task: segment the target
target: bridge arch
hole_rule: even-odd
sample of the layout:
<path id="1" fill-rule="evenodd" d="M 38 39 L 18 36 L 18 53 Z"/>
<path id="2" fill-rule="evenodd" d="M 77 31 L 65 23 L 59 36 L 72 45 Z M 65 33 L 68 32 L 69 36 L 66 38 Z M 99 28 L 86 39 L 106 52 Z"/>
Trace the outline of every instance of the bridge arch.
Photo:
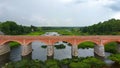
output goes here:
<path id="1" fill-rule="evenodd" d="M 6 40 L 8 41 L 4 41 L 2 44 L 2 45 L 6 44 L 10 42 L 16 42 L 20 44 L 20 45 L 24 45 L 23 44 L 21 41 L 15 40 Z"/>
<path id="2" fill-rule="evenodd" d="M 78 41 L 77 44 L 78 45 L 85 42 L 91 42 L 95 44 L 95 45 L 99 45 L 99 42 L 91 40 L 81 40 L 83 41 Z"/>
<path id="3" fill-rule="evenodd" d="M 112 42 L 116 42 L 116 43 L 120 44 L 120 41 L 116 40 L 108 40 L 104 42 L 103 41 L 103 45 L 105 45 Z"/>
<path id="4" fill-rule="evenodd" d="M 78 45 L 86 42 L 90 42 L 94 44 L 95 45 L 97 45 L 97 43 L 93 41 L 85 40 L 87 41 L 83 41 L 78 44 Z"/>

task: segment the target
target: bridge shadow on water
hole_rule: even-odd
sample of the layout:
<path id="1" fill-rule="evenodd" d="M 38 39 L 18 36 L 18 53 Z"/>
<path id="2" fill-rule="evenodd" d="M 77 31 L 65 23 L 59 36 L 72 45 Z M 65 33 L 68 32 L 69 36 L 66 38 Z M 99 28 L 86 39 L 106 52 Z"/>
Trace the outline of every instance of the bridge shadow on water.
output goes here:
<path id="1" fill-rule="evenodd" d="M 0 55 L 0 68 L 6 63 L 7 63 L 11 60 L 9 59 L 10 55 L 10 52 L 3 55 Z"/>

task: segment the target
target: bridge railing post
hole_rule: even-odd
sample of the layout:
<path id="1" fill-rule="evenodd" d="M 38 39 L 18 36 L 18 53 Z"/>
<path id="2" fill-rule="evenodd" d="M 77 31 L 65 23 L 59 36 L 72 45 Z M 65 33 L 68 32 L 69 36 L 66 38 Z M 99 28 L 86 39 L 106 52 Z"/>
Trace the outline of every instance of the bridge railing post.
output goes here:
<path id="1" fill-rule="evenodd" d="M 22 56 L 24 56 L 29 55 L 32 51 L 32 46 L 30 45 L 22 45 Z"/>
<path id="2" fill-rule="evenodd" d="M 78 46 L 76 45 L 72 45 L 71 48 L 71 53 L 72 57 L 78 57 Z"/>

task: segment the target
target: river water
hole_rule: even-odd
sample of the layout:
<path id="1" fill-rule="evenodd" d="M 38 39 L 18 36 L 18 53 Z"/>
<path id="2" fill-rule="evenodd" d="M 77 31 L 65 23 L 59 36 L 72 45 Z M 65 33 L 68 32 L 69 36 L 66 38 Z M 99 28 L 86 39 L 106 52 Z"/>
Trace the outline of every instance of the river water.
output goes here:
<path id="1" fill-rule="evenodd" d="M 42 45 L 46 45 L 44 43 L 36 41 L 37 42 L 33 42 L 32 45 L 33 52 L 32 53 L 29 57 L 28 55 L 29 58 L 43 60 L 41 61 L 47 60 L 47 49 L 45 48 L 41 48 Z M 18 61 L 22 59 L 21 54 L 21 46 L 11 49 L 11 52 L 0 56 L 0 67 L 6 63 L 6 62 L 11 61 Z M 64 49 L 58 49 L 54 48 L 54 58 L 56 59 L 60 59 L 71 58 L 71 46 L 67 46 L 69 45 L 66 43 L 62 43 L 66 45 L 66 48 Z M 79 49 L 78 51 L 79 55 L 77 56 L 81 57 L 94 56 L 94 49 L 92 48 L 88 48 L 90 49 Z M 114 62 L 110 60 L 107 59 L 107 55 L 108 56 L 111 54 L 109 53 L 105 53 L 106 55 L 106 58 L 103 60 L 110 66 L 112 66 L 109 68 L 120 68 L 120 67 L 117 66 L 118 67 L 114 67 L 117 65 L 113 64 Z M 63 42 L 58 42 L 60 43 L 56 43 L 56 44 L 60 44 Z"/>

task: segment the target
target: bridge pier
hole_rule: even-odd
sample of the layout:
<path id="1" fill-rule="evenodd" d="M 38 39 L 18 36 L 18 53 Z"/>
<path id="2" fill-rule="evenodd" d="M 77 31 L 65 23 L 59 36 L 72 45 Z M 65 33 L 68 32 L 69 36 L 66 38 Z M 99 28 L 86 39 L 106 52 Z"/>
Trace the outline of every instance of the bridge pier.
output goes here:
<path id="1" fill-rule="evenodd" d="M 10 48 L 8 44 L 3 44 L 5 45 L 0 45 L 0 55 L 2 55 L 6 53 L 10 52 Z"/>
<path id="2" fill-rule="evenodd" d="M 104 45 L 95 45 L 94 49 L 94 53 L 97 55 L 101 57 L 105 57 Z"/>
<path id="3" fill-rule="evenodd" d="M 32 46 L 30 45 L 22 45 L 22 56 L 24 56 L 29 55 L 32 51 Z"/>
<path id="4" fill-rule="evenodd" d="M 72 57 L 78 57 L 78 46 L 76 45 L 72 45 L 71 47 L 71 51 Z"/>
<path id="5" fill-rule="evenodd" d="M 117 47 L 117 52 L 120 53 L 120 44 L 118 44 Z"/>
<path id="6" fill-rule="evenodd" d="M 54 55 L 54 46 L 52 45 L 48 45 L 47 48 L 47 57 L 48 59 L 52 59 Z"/>

